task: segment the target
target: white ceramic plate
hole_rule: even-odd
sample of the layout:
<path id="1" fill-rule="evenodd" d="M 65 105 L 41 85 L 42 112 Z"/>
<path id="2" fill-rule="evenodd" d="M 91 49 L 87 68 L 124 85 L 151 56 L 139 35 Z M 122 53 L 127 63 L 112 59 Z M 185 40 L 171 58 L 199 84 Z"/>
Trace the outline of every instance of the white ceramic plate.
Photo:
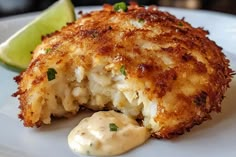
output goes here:
<path id="1" fill-rule="evenodd" d="M 16 98 L 11 97 L 11 94 L 15 92 L 17 87 L 15 82 L 13 81 L 13 77 L 17 75 L 17 73 L 7 70 L 0 66 L 0 156 L 7 157 L 72 157 L 76 156 L 70 150 L 67 144 L 67 136 L 70 130 L 78 123 L 80 119 L 91 113 L 86 113 L 80 114 L 76 117 L 68 120 L 64 119 L 57 120 L 53 122 L 53 125 L 41 127 L 37 129 L 33 128 L 25 128 L 17 117 L 19 103 Z M 226 92 L 226 97 L 223 103 L 222 114 L 213 114 L 213 120 L 205 122 L 202 125 L 194 127 L 190 132 L 172 140 L 161 140 L 151 139 L 142 146 L 131 151 L 121 156 L 134 157 L 148 156 L 151 157 L 168 157 L 172 156 L 179 157 L 207 157 L 211 156 L 218 157 L 224 157 L 222 156 L 232 157 L 236 157 L 236 107 L 235 103 L 236 85 L 236 79 L 232 80 L 230 89 Z M 231 66 L 235 71 L 236 67 L 236 16 L 214 12 L 186 10 L 171 8 L 160 8 L 163 10 L 168 11 L 180 18 L 185 17 L 186 21 L 189 21 L 194 26 L 200 26 L 210 31 L 210 38 L 216 41 L 218 45 L 222 46 L 226 55 L 231 61 Z M 6 40 L 9 36 L 35 17 L 36 13 L 0 19 L 0 42 Z M 90 7 L 84 7 L 76 9 L 79 10 L 89 11 L 98 8 Z"/>

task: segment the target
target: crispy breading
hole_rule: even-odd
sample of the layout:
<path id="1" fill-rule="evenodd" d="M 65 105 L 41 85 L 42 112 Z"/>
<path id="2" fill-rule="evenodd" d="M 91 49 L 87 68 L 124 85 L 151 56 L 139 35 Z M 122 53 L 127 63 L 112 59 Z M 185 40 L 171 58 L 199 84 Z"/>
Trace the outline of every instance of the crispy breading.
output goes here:
<path id="1" fill-rule="evenodd" d="M 143 125 L 150 129 L 154 137 L 161 138 L 170 138 L 184 133 L 184 131 L 209 119 L 212 111 L 220 112 L 222 99 L 231 79 L 232 71 L 229 67 L 229 61 L 222 52 L 222 48 L 206 37 L 209 33 L 201 28 L 194 28 L 183 19 L 178 19 L 169 13 L 160 11 L 155 7 L 143 8 L 136 5 L 131 5 L 127 12 L 114 12 L 111 6 L 107 6 L 102 10 L 85 14 L 73 23 L 50 35 L 44 37 L 42 44 L 37 47 L 33 54 L 33 58 L 28 69 L 15 79 L 19 86 L 15 96 L 19 96 L 21 112 L 19 116 L 27 127 L 39 126 L 43 123 L 50 124 L 52 116 L 57 117 L 66 117 L 76 114 L 82 105 L 92 110 L 115 109 L 135 118 L 141 118 Z M 55 79 L 48 81 L 47 72 L 50 67 L 56 71 Z"/>

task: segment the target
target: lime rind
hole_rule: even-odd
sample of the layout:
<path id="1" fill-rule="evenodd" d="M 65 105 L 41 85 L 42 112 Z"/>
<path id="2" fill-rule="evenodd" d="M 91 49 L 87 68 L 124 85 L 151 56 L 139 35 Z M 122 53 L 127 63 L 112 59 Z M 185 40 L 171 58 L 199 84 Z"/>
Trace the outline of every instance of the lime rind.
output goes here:
<path id="1" fill-rule="evenodd" d="M 0 45 L 0 61 L 11 67 L 14 67 L 21 70 L 27 68 L 28 65 L 31 59 L 31 53 L 37 45 L 41 43 L 41 39 L 43 35 L 49 34 L 55 31 L 60 29 L 64 26 L 69 22 L 73 22 L 75 20 L 75 16 L 74 7 L 70 0 L 60 0 L 55 3 L 43 12 L 36 18 L 31 22 L 14 34 L 10 38 Z"/>

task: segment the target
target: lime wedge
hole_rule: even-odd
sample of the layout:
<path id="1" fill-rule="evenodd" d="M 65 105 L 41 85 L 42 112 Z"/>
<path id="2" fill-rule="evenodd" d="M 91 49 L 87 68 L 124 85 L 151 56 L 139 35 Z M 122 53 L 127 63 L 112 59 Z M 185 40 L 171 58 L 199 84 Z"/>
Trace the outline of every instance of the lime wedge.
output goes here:
<path id="1" fill-rule="evenodd" d="M 0 60 L 8 66 L 10 67 L 14 67 L 20 70 L 27 68 L 28 65 L 31 59 L 31 53 L 35 48 L 41 41 L 42 36 L 53 32 L 57 30 L 66 25 L 66 23 L 74 21 L 75 19 L 74 7 L 71 0 L 59 0 L 51 6 L 45 10 L 35 19 L 17 32 L 13 35 L 10 38 L 0 45 Z"/>

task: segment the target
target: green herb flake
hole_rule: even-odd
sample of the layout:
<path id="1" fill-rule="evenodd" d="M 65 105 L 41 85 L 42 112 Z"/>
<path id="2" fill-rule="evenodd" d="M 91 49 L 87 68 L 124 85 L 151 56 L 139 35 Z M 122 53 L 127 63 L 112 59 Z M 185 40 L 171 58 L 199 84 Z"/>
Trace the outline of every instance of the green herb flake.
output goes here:
<path id="1" fill-rule="evenodd" d="M 120 3 L 115 3 L 113 7 L 115 11 L 119 12 L 124 11 L 122 12 L 126 12 L 128 8 L 127 7 L 126 3 L 124 2 L 118 2 Z"/>
<path id="2" fill-rule="evenodd" d="M 90 155 L 90 151 L 88 149 L 86 152 L 87 155 Z"/>
<path id="3" fill-rule="evenodd" d="M 114 123 L 110 123 L 109 125 L 110 131 L 117 131 L 118 130 L 118 126 Z"/>
<path id="4" fill-rule="evenodd" d="M 52 68 L 48 68 L 47 75 L 48 81 L 54 80 L 56 78 L 56 74 L 57 74 L 56 70 Z"/>
<path id="5" fill-rule="evenodd" d="M 125 77 L 126 75 L 126 70 L 124 65 L 122 65 L 120 69 L 121 75 L 122 73 Z"/>
<path id="6" fill-rule="evenodd" d="M 181 22 L 178 23 L 179 26 L 183 26 L 183 23 Z"/>
<path id="7" fill-rule="evenodd" d="M 144 19 L 139 19 L 138 22 L 140 23 L 144 23 Z"/>
<path id="8" fill-rule="evenodd" d="M 51 48 L 47 48 L 46 50 L 45 48 L 45 53 L 49 53 L 51 50 Z"/>

